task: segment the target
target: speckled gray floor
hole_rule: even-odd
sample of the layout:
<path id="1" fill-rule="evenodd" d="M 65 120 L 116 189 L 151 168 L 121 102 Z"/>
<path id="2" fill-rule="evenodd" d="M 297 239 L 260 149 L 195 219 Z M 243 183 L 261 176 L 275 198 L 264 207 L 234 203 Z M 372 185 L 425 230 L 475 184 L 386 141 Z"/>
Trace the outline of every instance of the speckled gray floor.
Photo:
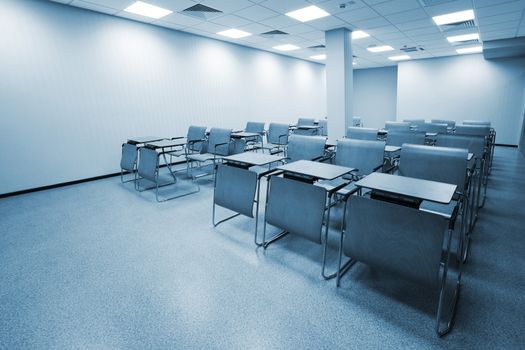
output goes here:
<path id="1" fill-rule="evenodd" d="M 264 252 L 253 245 L 250 219 L 239 217 L 216 228 L 211 225 L 212 183 L 203 181 L 200 193 L 161 204 L 155 203 L 153 193 L 137 193 L 114 178 L 0 200 L 0 349 L 180 349 L 270 349 L 457 348 L 466 349 L 523 348 L 525 323 L 525 240 L 523 227 L 525 223 L 525 161 L 516 149 L 498 148 L 486 204 L 475 230 L 470 259 L 464 271 L 462 292 L 454 331 L 445 338 L 438 339 L 434 332 L 435 294 L 416 291 L 415 287 L 377 273 L 362 265 L 356 265 L 343 279 L 341 288 L 319 278 L 321 247 L 294 237 L 286 237 Z"/>

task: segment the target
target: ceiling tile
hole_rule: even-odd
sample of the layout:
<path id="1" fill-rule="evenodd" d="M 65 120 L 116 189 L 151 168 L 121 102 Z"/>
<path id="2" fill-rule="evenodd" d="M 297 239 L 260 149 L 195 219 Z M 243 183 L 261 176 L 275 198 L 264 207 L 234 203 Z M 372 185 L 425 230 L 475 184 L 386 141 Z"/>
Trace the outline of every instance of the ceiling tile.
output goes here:
<path id="1" fill-rule="evenodd" d="M 316 29 L 322 30 L 326 31 L 327 30 L 338 28 L 346 27 L 347 23 L 338 18 L 334 16 L 329 16 L 307 22 L 308 24 Z"/>
<path id="2" fill-rule="evenodd" d="M 191 26 L 196 25 L 203 22 L 203 21 L 193 17 L 175 12 L 166 16 L 161 19 L 162 21 L 167 22 L 178 25 L 187 26 Z"/>
<path id="3" fill-rule="evenodd" d="M 224 16 L 218 17 L 211 20 L 211 22 L 229 27 L 233 28 L 248 24 L 253 22 L 238 16 L 234 15 L 226 15 Z"/>
<path id="4" fill-rule="evenodd" d="M 374 10 L 375 10 L 380 14 L 385 16 L 391 14 L 403 12 L 415 9 L 421 9 L 421 6 L 417 0 L 397 0 L 393 1 L 390 1 L 378 4 L 373 6 Z"/>
<path id="5" fill-rule="evenodd" d="M 481 8 L 483 7 L 496 5 L 501 3 L 510 2 L 514 0 L 473 0 L 474 6 L 477 8 Z"/>
<path id="6" fill-rule="evenodd" d="M 73 0 L 50 0 L 50 1 L 59 3 L 68 4 Z"/>
<path id="7" fill-rule="evenodd" d="M 287 33 L 292 34 L 298 34 L 307 33 L 312 31 L 316 29 L 304 23 L 298 23 L 300 24 L 295 24 L 291 26 L 283 27 L 281 30 Z"/>
<path id="8" fill-rule="evenodd" d="M 95 4 L 89 2 L 77 0 L 76 0 L 71 3 L 71 5 L 103 13 L 110 14 L 115 14 L 120 11 L 117 9 L 112 8 Z M 67 0 L 70 1 L 72 0 Z"/>
<path id="9" fill-rule="evenodd" d="M 323 0 L 325 1 L 316 1 L 315 4 L 329 13 L 333 15 L 337 15 L 337 14 L 349 11 L 353 11 L 360 8 L 368 6 L 362 2 L 364 1 L 358 0 L 353 0 L 351 5 L 347 3 L 350 1 L 342 0 L 327 0 L 329 1 Z M 339 7 L 341 3 L 346 3 L 346 6 L 343 8 Z M 314 1 L 309 1 L 312 2 Z"/>
<path id="10" fill-rule="evenodd" d="M 279 15 L 279 16 L 274 17 L 260 21 L 260 23 L 277 29 L 288 26 L 301 23 L 287 16 L 283 15 Z"/>
<path id="11" fill-rule="evenodd" d="M 512 2 L 499 4 L 495 6 L 490 6 L 481 8 L 476 10 L 475 13 L 478 18 L 490 17 L 491 16 L 508 13 L 509 12 L 519 12 L 523 11 L 524 7 L 524 1 L 514 1 Z"/>
<path id="12" fill-rule="evenodd" d="M 247 25 L 241 26 L 238 29 L 254 34 L 259 34 L 267 32 L 273 30 L 273 28 L 268 26 L 263 25 L 258 23 L 252 23 Z"/>
<path id="13" fill-rule="evenodd" d="M 403 12 L 386 16 L 384 17 L 393 24 L 396 24 L 409 22 L 422 19 L 427 19 L 428 17 L 427 13 L 421 9 L 416 9 L 414 10 L 410 10 Z"/>
<path id="14" fill-rule="evenodd" d="M 481 29 L 483 25 L 488 25 L 493 24 L 507 22 L 519 20 L 521 17 L 521 13 L 517 12 L 509 12 L 511 13 L 502 14 L 494 16 L 486 17 L 477 19 L 477 20 Z"/>
<path id="15" fill-rule="evenodd" d="M 201 23 L 191 27 L 193 29 L 197 29 L 206 32 L 214 34 L 218 32 L 223 31 L 229 29 L 228 27 L 210 22 L 203 22 Z"/>
<path id="16" fill-rule="evenodd" d="M 252 6 L 236 12 L 235 14 L 242 17 L 246 18 L 252 21 L 258 21 L 277 16 L 279 15 L 279 13 L 264 7 L 257 5 Z"/>
<path id="17" fill-rule="evenodd" d="M 338 14 L 337 17 L 347 22 L 351 23 L 368 19 L 377 17 L 379 16 L 377 12 L 368 7 L 363 7 L 365 8 L 361 8 L 354 11 L 349 11 Z"/>
<path id="18" fill-rule="evenodd" d="M 473 8 L 472 4 L 472 0 L 455 0 L 453 1 L 449 1 L 438 5 L 430 6 L 426 6 L 422 8 L 431 16 L 441 15 L 454 12 L 471 9 Z"/>
<path id="19" fill-rule="evenodd" d="M 494 40 L 501 39 L 512 38 L 516 37 L 516 34 L 517 30 L 513 29 L 508 29 L 506 30 L 502 30 L 494 31 L 483 33 L 481 35 L 481 39 L 485 41 L 488 40 Z"/>
<path id="20" fill-rule="evenodd" d="M 196 2 L 191 0 L 143 0 L 146 2 L 172 11 L 175 12 L 181 11 L 196 4 Z M 133 3 L 134 0 L 128 0 L 127 2 L 128 4 L 123 6 L 127 6 L 132 3 Z"/>
<path id="21" fill-rule="evenodd" d="M 117 16 L 141 22 L 148 23 L 155 21 L 155 19 L 143 16 L 132 14 L 134 13 L 130 13 L 123 11 L 121 11 L 116 14 L 116 16 Z"/>
<path id="22" fill-rule="evenodd" d="M 284 14 L 288 12 L 306 7 L 312 4 L 304 0 L 268 0 L 260 3 L 260 5 L 268 8 L 278 12 Z"/>
<path id="23" fill-rule="evenodd" d="M 314 40 L 321 39 L 321 38 L 324 39 L 325 37 L 325 33 L 322 31 L 315 30 L 307 33 L 304 33 L 300 34 L 300 36 L 306 39 Z"/>
<path id="24" fill-rule="evenodd" d="M 178 30 L 185 28 L 185 26 L 180 25 L 168 22 L 162 21 L 163 20 L 159 20 L 154 22 L 155 25 L 167 28 Z"/>
<path id="25" fill-rule="evenodd" d="M 366 31 L 367 30 L 372 29 L 378 27 L 382 27 L 391 24 L 383 17 L 374 17 L 376 18 L 372 18 L 360 21 L 356 21 L 352 23 L 355 27 L 360 28 Z"/>
<path id="26" fill-rule="evenodd" d="M 135 1 L 131 0 L 90 0 L 87 2 L 89 2 L 96 5 L 113 8 L 120 10 L 122 10 L 130 5 Z"/>
<path id="27" fill-rule="evenodd" d="M 517 30 L 519 27 L 520 23 L 519 19 L 515 21 L 505 22 L 487 25 L 485 25 L 480 27 L 480 32 L 485 32 L 498 30 L 509 29 L 513 29 Z"/>
<path id="28" fill-rule="evenodd" d="M 409 22 L 402 23 L 396 24 L 397 29 L 398 28 L 402 31 L 407 30 L 425 28 L 430 27 L 434 25 L 431 19 L 427 18 L 428 19 L 422 19 Z"/>
<path id="29" fill-rule="evenodd" d="M 204 0 L 199 2 L 206 6 L 211 7 L 224 12 L 226 14 L 241 10 L 241 9 L 249 7 L 253 5 L 253 3 L 247 0 Z"/>

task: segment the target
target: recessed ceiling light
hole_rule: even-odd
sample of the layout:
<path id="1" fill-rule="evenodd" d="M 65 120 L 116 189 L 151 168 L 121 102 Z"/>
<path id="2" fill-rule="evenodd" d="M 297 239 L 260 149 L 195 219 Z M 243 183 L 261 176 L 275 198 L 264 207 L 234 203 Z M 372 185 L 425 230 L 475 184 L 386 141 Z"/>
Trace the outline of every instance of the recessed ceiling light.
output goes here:
<path id="1" fill-rule="evenodd" d="M 481 53 L 483 50 L 482 46 L 473 46 L 475 47 L 461 48 L 456 50 L 457 53 L 460 54 L 466 54 L 477 53 Z"/>
<path id="2" fill-rule="evenodd" d="M 389 51 L 394 50 L 391 46 L 387 45 L 382 45 L 384 46 L 376 46 L 368 47 L 367 50 L 374 53 Z"/>
<path id="3" fill-rule="evenodd" d="M 461 11 L 442 15 L 432 17 L 433 21 L 438 25 L 444 25 L 462 22 L 470 20 L 471 20 L 475 19 L 474 12 L 471 8 L 470 10 Z"/>
<path id="4" fill-rule="evenodd" d="M 410 56 L 406 55 L 400 55 L 396 56 L 392 56 L 387 58 L 391 60 L 394 61 L 407 60 L 411 58 Z"/>
<path id="5" fill-rule="evenodd" d="M 295 45 L 289 44 L 284 44 L 282 45 L 275 46 L 272 48 L 277 50 L 284 51 L 290 51 L 299 49 L 301 48 Z"/>
<path id="6" fill-rule="evenodd" d="M 252 35 L 252 34 L 241 30 L 235 29 L 229 29 L 224 31 L 223 31 L 216 33 L 216 34 L 232 38 L 236 39 L 246 37 Z"/>
<path id="7" fill-rule="evenodd" d="M 321 54 L 317 55 L 313 55 L 309 57 L 316 60 L 325 60 L 326 58 L 326 54 Z"/>
<path id="8" fill-rule="evenodd" d="M 479 34 L 477 33 L 470 33 L 472 34 L 468 34 L 452 36 L 447 37 L 447 40 L 452 43 L 455 42 L 460 42 L 472 40 L 479 40 Z"/>
<path id="9" fill-rule="evenodd" d="M 172 13 L 172 11 L 153 5 L 140 1 L 136 1 L 131 5 L 123 11 L 127 12 L 156 19 L 161 18 Z"/>
<path id="10" fill-rule="evenodd" d="M 286 13 L 286 15 L 302 22 L 305 22 L 313 20 L 331 15 L 322 9 L 316 6 L 312 5 L 307 7 Z"/>
<path id="11" fill-rule="evenodd" d="M 352 63 L 353 65 L 357 65 L 357 64 L 354 60 Z"/>
<path id="12" fill-rule="evenodd" d="M 352 39 L 358 39 L 365 38 L 370 36 L 369 34 L 363 31 L 359 30 L 352 32 Z"/>

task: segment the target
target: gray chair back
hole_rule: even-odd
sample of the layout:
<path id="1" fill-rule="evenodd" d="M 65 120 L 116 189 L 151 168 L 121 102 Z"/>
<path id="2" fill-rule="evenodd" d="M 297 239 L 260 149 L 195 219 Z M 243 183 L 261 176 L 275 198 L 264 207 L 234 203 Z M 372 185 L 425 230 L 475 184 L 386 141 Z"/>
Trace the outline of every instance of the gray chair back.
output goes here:
<path id="1" fill-rule="evenodd" d="M 139 154 L 138 175 L 141 177 L 153 182 L 157 182 L 157 172 L 159 160 L 158 153 L 153 149 L 147 147 L 143 147 L 139 149 Z"/>
<path id="2" fill-rule="evenodd" d="M 393 130 L 402 131 L 409 131 L 410 129 L 410 125 L 412 125 L 408 122 L 407 122 L 387 121 L 385 124 L 385 129 L 389 131 Z"/>
<path id="3" fill-rule="evenodd" d="M 491 126 L 491 122 L 489 121 L 469 120 L 465 120 L 461 123 L 464 125 L 482 126 L 486 126 L 489 127 Z"/>
<path id="4" fill-rule="evenodd" d="M 207 153 L 210 153 L 225 156 L 229 154 L 230 147 L 229 143 L 231 138 L 231 129 L 217 128 L 212 128 L 208 137 Z"/>
<path id="5" fill-rule="evenodd" d="M 453 120 L 434 119 L 433 119 L 432 118 L 431 123 L 442 124 L 448 124 L 446 125 L 450 128 L 454 128 L 456 124 L 457 123 Z"/>
<path id="6" fill-rule="evenodd" d="M 257 182 L 257 174 L 246 169 L 219 164 L 216 171 L 214 194 L 214 203 L 225 208 L 242 214 L 252 218 L 254 217 L 253 208 Z"/>
<path id="7" fill-rule="evenodd" d="M 337 148 L 335 162 L 338 165 L 359 169 L 355 173 L 359 175 L 367 175 L 371 173 L 379 166 L 383 163 L 384 157 L 385 141 L 373 141 L 346 139 L 337 140 Z"/>
<path id="8" fill-rule="evenodd" d="M 346 137 L 351 139 L 364 140 L 369 140 L 373 141 L 377 140 L 378 136 L 378 129 L 370 128 L 353 127 L 349 127 L 347 130 Z"/>
<path id="9" fill-rule="evenodd" d="M 426 123 L 418 125 L 417 130 L 419 131 L 431 133 L 435 133 L 442 134 L 447 133 L 447 124 L 443 123 L 442 124 L 432 123 Z"/>
<path id="10" fill-rule="evenodd" d="M 271 123 L 270 122 L 268 130 L 267 139 L 268 143 L 279 145 L 285 145 L 288 143 L 289 129 L 289 124 Z"/>
<path id="11" fill-rule="evenodd" d="M 457 192 L 464 193 L 466 179 L 468 150 L 463 148 L 452 148 L 403 144 L 402 147 L 399 168 L 400 175 L 410 177 L 440 182 L 457 185 Z"/>
<path id="12" fill-rule="evenodd" d="M 319 135 L 323 136 L 327 136 L 328 134 L 327 124 L 327 120 L 325 119 L 320 119 L 318 122 L 318 126 L 320 127 L 319 131 Z"/>
<path id="13" fill-rule="evenodd" d="M 311 118 L 298 118 L 297 125 L 298 126 L 311 126 L 315 125 L 315 119 Z"/>
<path id="14" fill-rule="evenodd" d="M 297 135 L 293 134 L 290 138 L 287 148 L 286 154 L 289 162 L 300 160 L 312 160 L 321 157 L 325 154 L 325 150 L 326 138 L 317 136 L 311 136 Z"/>
<path id="15" fill-rule="evenodd" d="M 305 183 L 291 179 L 274 176 L 272 176 L 269 185 L 270 187 L 266 207 L 265 218 L 266 222 L 277 227 L 301 236 L 319 244 L 321 243 L 321 231 L 325 209 L 326 195 L 326 191 L 323 187 Z"/>
<path id="16" fill-rule="evenodd" d="M 128 143 L 124 143 L 122 146 L 122 152 L 120 164 L 121 169 L 126 171 L 133 172 L 135 169 L 138 154 L 136 145 L 135 145 Z"/>
<path id="17" fill-rule="evenodd" d="M 343 251 L 345 255 L 375 268 L 399 275 L 405 278 L 424 285 L 438 288 L 440 279 L 440 267 L 444 237 L 448 224 L 446 219 L 438 215 L 400 205 L 372 199 L 362 196 L 350 196 L 345 215 L 346 232 L 343 244 Z"/>
<path id="18" fill-rule="evenodd" d="M 409 144 L 424 145 L 425 143 L 425 132 L 406 131 L 402 132 L 403 131 L 392 131 L 387 134 L 386 143 L 388 145 L 397 146 L 401 147 L 405 143 Z"/>
<path id="19" fill-rule="evenodd" d="M 187 146 L 190 151 L 197 151 L 195 152 L 201 151 L 203 144 L 203 142 L 193 142 L 195 141 L 204 140 L 206 136 L 206 127 L 200 126 L 193 126 L 193 125 L 188 128 L 187 136 L 188 146 Z"/>
<path id="20" fill-rule="evenodd" d="M 455 134 L 460 135 L 468 135 L 488 137 L 490 136 L 490 127 L 486 126 L 472 125 L 457 125 L 456 127 Z"/>
<path id="21" fill-rule="evenodd" d="M 425 124 L 425 119 L 403 119 L 403 122 L 409 122 L 411 126 L 419 127 L 419 125 L 424 124 Z"/>
<path id="22" fill-rule="evenodd" d="M 484 137 L 479 136 L 457 135 L 438 135 L 435 146 L 446 147 L 459 148 L 468 149 L 469 152 L 474 154 L 475 158 L 481 159 L 485 152 L 485 141 Z"/>
<path id="23" fill-rule="evenodd" d="M 264 134 L 264 130 L 265 124 L 264 122 L 247 122 L 245 129 L 246 132 L 255 133 L 262 135 Z"/>

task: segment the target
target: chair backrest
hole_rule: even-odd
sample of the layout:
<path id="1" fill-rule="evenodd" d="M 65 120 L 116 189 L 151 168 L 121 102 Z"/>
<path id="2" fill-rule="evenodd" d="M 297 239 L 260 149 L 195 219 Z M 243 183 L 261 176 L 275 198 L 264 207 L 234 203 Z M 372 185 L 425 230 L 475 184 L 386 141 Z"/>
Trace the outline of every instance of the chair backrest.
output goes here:
<path id="1" fill-rule="evenodd" d="M 297 125 L 298 126 L 311 126 L 315 125 L 315 119 L 311 118 L 298 118 Z"/>
<path id="2" fill-rule="evenodd" d="M 121 169 L 126 171 L 133 172 L 135 169 L 138 154 L 136 145 L 128 143 L 124 143 L 122 146 L 122 152 L 120 164 Z"/>
<path id="3" fill-rule="evenodd" d="M 386 143 L 388 145 L 397 146 L 401 147 L 405 143 L 410 144 L 425 145 L 425 132 L 405 131 L 392 131 L 387 134 Z"/>
<path id="4" fill-rule="evenodd" d="M 361 117 L 355 116 L 353 117 L 352 118 L 352 126 L 355 127 L 362 127 L 362 122 Z"/>
<path id="5" fill-rule="evenodd" d="M 385 124 L 385 129 L 389 131 L 394 130 L 403 131 L 409 131 L 410 129 L 410 125 L 412 125 L 408 122 L 407 122 L 387 121 Z"/>
<path id="6" fill-rule="evenodd" d="M 215 178 L 214 197 L 214 203 L 225 208 L 229 209 L 247 216 L 253 218 L 253 207 L 258 175 L 254 172 L 246 169 L 219 164 L 217 170 Z"/>
<path id="7" fill-rule="evenodd" d="M 193 125 L 188 128 L 187 134 L 188 148 L 192 151 L 200 151 L 202 148 L 203 142 L 194 142 L 192 141 L 204 140 L 206 136 L 206 129 L 208 128 L 201 126 L 193 126 Z"/>
<path id="8" fill-rule="evenodd" d="M 316 136 L 311 136 L 297 135 L 293 134 L 290 138 L 287 148 L 286 154 L 289 162 L 300 160 L 312 160 L 323 156 L 325 152 L 325 148 L 326 140 L 324 137 Z"/>
<path id="9" fill-rule="evenodd" d="M 342 139 L 337 141 L 337 148 L 335 162 L 338 165 L 359 169 L 355 172 L 359 175 L 367 175 L 373 172 L 375 168 L 379 166 L 383 163 L 384 157 L 385 141 L 379 141 L 357 140 L 351 139 Z"/>
<path id="10" fill-rule="evenodd" d="M 265 134 L 264 133 L 265 122 L 247 122 L 245 129 L 246 132 L 257 133 L 261 135 Z"/>
<path id="11" fill-rule="evenodd" d="M 327 120 L 325 119 L 320 119 L 318 122 L 318 126 L 320 127 L 319 131 L 319 135 L 323 136 L 327 136 L 328 134 L 327 124 Z"/>
<path id="12" fill-rule="evenodd" d="M 378 269 L 399 275 L 409 280 L 431 287 L 438 287 L 440 278 L 440 267 L 443 242 L 448 223 L 445 218 L 439 215 L 400 205 L 372 199 L 362 196 L 350 196 L 345 215 L 346 233 L 344 237 L 343 248 L 345 255 Z"/>
<path id="13" fill-rule="evenodd" d="M 242 153 L 246 151 L 247 141 L 246 139 L 242 138 L 237 138 L 230 142 L 229 147 L 228 155 L 230 155 Z"/>
<path id="14" fill-rule="evenodd" d="M 453 135 L 438 135 L 435 145 L 441 147 L 447 147 L 468 149 L 469 152 L 474 154 L 475 158 L 481 159 L 485 152 L 485 141 L 484 137 L 480 136 L 458 135 L 451 134 Z"/>
<path id="15" fill-rule="evenodd" d="M 143 147 L 139 149 L 139 154 L 138 175 L 143 178 L 144 178 L 153 182 L 157 182 L 157 172 L 159 160 L 158 153 L 153 149 L 147 147 Z"/>
<path id="16" fill-rule="evenodd" d="M 455 134 L 460 135 L 470 135 L 487 137 L 487 139 L 490 135 L 490 127 L 485 126 L 473 125 L 457 125 L 456 127 Z"/>
<path id="17" fill-rule="evenodd" d="M 431 123 L 442 124 L 448 124 L 446 125 L 450 128 L 454 128 L 456 124 L 457 123 L 453 120 L 434 119 L 433 119 L 432 118 Z"/>
<path id="18" fill-rule="evenodd" d="M 415 126 L 417 127 L 422 124 L 425 124 L 425 119 L 403 119 L 403 122 L 409 122 L 411 126 Z"/>
<path id="19" fill-rule="evenodd" d="M 463 194 L 465 185 L 468 159 L 468 149 L 460 148 L 439 147 L 404 144 L 402 146 L 399 168 L 400 175 L 410 177 L 440 182 L 457 185 L 457 191 Z"/>
<path id="20" fill-rule="evenodd" d="M 351 139 L 364 140 L 369 140 L 373 141 L 377 140 L 378 136 L 378 129 L 370 128 L 353 127 L 349 127 L 347 130 L 346 137 Z"/>
<path id="21" fill-rule="evenodd" d="M 465 120 L 461 123 L 464 125 L 482 126 L 486 126 L 489 127 L 491 126 L 491 122 L 489 121 L 469 120 Z"/>
<path id="22" fill-rule="evenodd" d="M 321 243 L 321 231 L 325 209 L 326 191 L 323 187 L 317 186 L 286 178 L 276 176 L 272 176 L 270 180 L 268 198 L 266 204 L 265 221 L 270 224 L 285 230 L 293 234 L 299 235 L 319 244 Z"/>
<path id="23" fill-rule="evenodd" d="M 289 129 L 289 124 L 271 123 L 269 125 L 267 136 L 267 141 L 270 143 L 280 145 L 285 145 L 288 143 Z"/>
<path id="24" fill-rule="evenodd" d="M 423 123 L 425 124 L 421 124 L 417 127 L 417 131 L 419 131 L 427 133 L 436 133 L 440 134 L 443 133 L 447 133 L 447 124 L 443 123 Z"/>
<path id="25" fill-rule="evenodd" d="M 212 128 L 208 137 L 208 143 L 207 152 L 210 153 L 225 156 L 229 154 L 230 147 L 229 143 L 231 138 L 231 129 L 217 128 Z"/>

